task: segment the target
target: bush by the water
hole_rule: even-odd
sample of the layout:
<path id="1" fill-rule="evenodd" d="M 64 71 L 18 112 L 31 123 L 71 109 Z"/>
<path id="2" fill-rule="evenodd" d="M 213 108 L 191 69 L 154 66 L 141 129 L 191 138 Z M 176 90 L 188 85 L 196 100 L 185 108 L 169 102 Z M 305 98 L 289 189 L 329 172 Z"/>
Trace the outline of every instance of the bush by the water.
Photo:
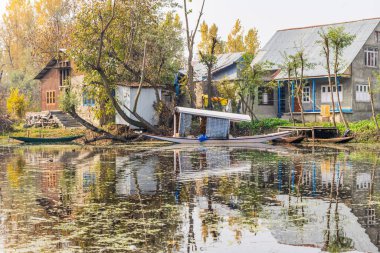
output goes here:
<path id="1" fill-rule="evenodd" d="M 287 120 L 276 118 L 269 118 L 258 121 L 246 122 L 242 122 L 238 124 L 239 133 L 250 132 L 246 134 L 263 134 L 275 131 L 278 127 L 283 126 L 290 126 L 293 124 Z M 380 136 L 377 131 L 376 126 L 373 120 L 367 119 L 369 120 L 365 120 L 354 122 L 350 122 L 349 125 L 351 132 L 351 134 L 355 136 L 355 142 L 362 142 L 366 143 L 371 142 L 376 142 L 380 140 Z M 309 122 L 305 124 L 308 127 L 318 126 L 323 127 L 329 127 L 334 126 L 329 122 Z M 337 127 L 341 135 L 346 131 L 345 127 L 343 123 L 337 123 Z M 297 123 L 296 126 L 302 126 L 302 123 Z M 378 115 L 378 121 L 380 125 L 380 115 Z"/>
<path id="2" fill-rule="evenodd" d="M 287 120 L 276 118 L 267 118 L 269 119 L 257 120 L 249 122 L 243 122 L 239 123 L 238 128 L 243 129 L 250 130 L 252 134 L 256 134 L 272 132 L 278 128 L 276 127 L 283 126 L 287 126 L 292 124 Z"/>

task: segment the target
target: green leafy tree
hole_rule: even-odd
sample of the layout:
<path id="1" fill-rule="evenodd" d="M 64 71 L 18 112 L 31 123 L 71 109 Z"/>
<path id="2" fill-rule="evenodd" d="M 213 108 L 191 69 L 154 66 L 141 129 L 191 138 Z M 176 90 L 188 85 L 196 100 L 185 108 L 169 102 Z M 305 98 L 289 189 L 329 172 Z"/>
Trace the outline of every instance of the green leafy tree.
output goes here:
<path id="1" fill-rule="evenodd" d="M 91 4 L 83 6 L 76 19 L 74 32 L 72 38 L 72 48 L 70 52 L 79 70 L 89 75 L 88 82 L 104 89 L 105 93 L 116 112 L 127 122 L 133 125 L 146 128 L 155 133 L 161 132 L 140 116 L 134 109 L 121 104 L 113 94 L 117 84 L 121 82 L 145 82 L 156 88 L 160 85 L 167 85 L 169 76 L 179 64 L 182 49 L 181 36 L 179 32 L 179 18 L 170 18 L 166 15 L 162 15 L 163 9 L 166 5 L 166 1 L 151 1 L 145 0 L 137 2 L 103 1 L 92 0 Z M 124 110 L 130 111 L 134 118 L 128 117 Z"/>
<path id="2" fill-rule="evenodd" d="M 214 23 L 207 31 L 203 30 L 208 27 L 204 22 L 201 27 L 203 28 L 202 35 L 202 40 L 199 46 L 200 50 L 199 49 L 200 61 L 207 67 L 207 82 L 208 104 L 208 109 L 212 108 L 212 103 L 211 99 L 213 95 L 212 88 L 212 70 L 217 61 L 216 53 L 216 49 L 219 43 L 218 33 L 218 29 Z"/>
<path id="3" fill-rule="evenodd" d="M 339 80 L 338 74 L 342 69 L 344 65 L 342 58 L 345 49 L 352 44 L 356 36 L 349 33 L 345 32 L 344 27 L 340 26 L 338 27 L 331 27 L 328 29 L 327 36 L 330 41 L 331 46 L 333 54 L 333 69 L 335 82 L 335 86 L 336 96 L 338 101 L 338 105 L 341 118 L 346 128 L 346 129 L 350 129 L 348 123 L 343 113 L 340 99 L 338 86 Z"/>

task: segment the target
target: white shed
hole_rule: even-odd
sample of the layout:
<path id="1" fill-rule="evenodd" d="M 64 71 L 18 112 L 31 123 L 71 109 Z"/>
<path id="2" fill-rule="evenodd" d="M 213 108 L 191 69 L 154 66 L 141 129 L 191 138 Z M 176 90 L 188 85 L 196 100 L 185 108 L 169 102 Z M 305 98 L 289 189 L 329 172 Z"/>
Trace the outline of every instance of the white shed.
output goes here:
<path id="1" fill-rule="evenodd" d="M 143 84 L 138 102 L 137 109 L 137 113 L 147 121 L 153 125 L 158 125 L 158 117 L 155 110 L 153 106 L 156 101 L 156 97 L 155 90 L 151 85 L 147 84 Z M 133 82 L 131 83 L 119 84 L 116 89 L 116 97 L 127 116 L 131 118 L 137 120 L 123 105 L 131 109 L 133 109 L 139 85 L 139 83 Z M 125 125 L 129 126 L 130 124 L 125 121 L 117 112 L 115 120 L 116 124 Z M 162 90 L 160 86 L 158 89 L 160 98 Z M 138 127 L 130 126 L 131 128 L 135 129 Z"/>

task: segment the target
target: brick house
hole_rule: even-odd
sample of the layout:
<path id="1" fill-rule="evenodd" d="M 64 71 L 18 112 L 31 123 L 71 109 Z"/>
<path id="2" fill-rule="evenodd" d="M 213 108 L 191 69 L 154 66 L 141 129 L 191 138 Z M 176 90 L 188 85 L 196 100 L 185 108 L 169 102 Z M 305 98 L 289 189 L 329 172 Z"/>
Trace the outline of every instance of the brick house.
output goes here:
<path id="1" fill-rule="evenodd" d="M 60 107 L 60 97 L 70 86 L 71 92 L 75 93 L 76 97 L 79 101 L 76 110 L 79 115 L 86 120 L 96 125 L 102 124 L 95 116 L 93 112 L 93 109 L 95 105 L 95 100 L 88 96 L 87 92 L 85 92 L 84 79 L 84 74 L 77 72 L 71 60 L 66 56 L 63 50 L 61 50 L 59 56 L 51 59 L 42 70 L 38 73 L 34 79 L 40 81 L 41 103 L 41 111 L 44 112 L 48 111 L 53 114 L 62 115 Z M 63 117 L 69 117 L 67 114 Z"/>

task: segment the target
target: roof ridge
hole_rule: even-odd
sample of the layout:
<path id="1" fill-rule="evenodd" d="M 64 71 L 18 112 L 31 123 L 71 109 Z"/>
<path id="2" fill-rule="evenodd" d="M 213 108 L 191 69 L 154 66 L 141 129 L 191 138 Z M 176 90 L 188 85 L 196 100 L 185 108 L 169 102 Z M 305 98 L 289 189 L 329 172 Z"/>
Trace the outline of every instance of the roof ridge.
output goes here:
<path id="1" fill-rule="evenodd" d="M 289 28 L 277 30 L 278 31 L 283 31 L 298 30 L 314 28 L 321 27 L 329 26 L 333 25 L 344 24 L 357 22 L 366 21 L 375 20 L 379 20 L 380 22 L 380 17 L 377 17 L 373 18 L 369 18 L 357 20 L 350 21 L 346 21 L 333 23 L 317 25 L 313 25 L 309 26 L 299 27 Z"/>

